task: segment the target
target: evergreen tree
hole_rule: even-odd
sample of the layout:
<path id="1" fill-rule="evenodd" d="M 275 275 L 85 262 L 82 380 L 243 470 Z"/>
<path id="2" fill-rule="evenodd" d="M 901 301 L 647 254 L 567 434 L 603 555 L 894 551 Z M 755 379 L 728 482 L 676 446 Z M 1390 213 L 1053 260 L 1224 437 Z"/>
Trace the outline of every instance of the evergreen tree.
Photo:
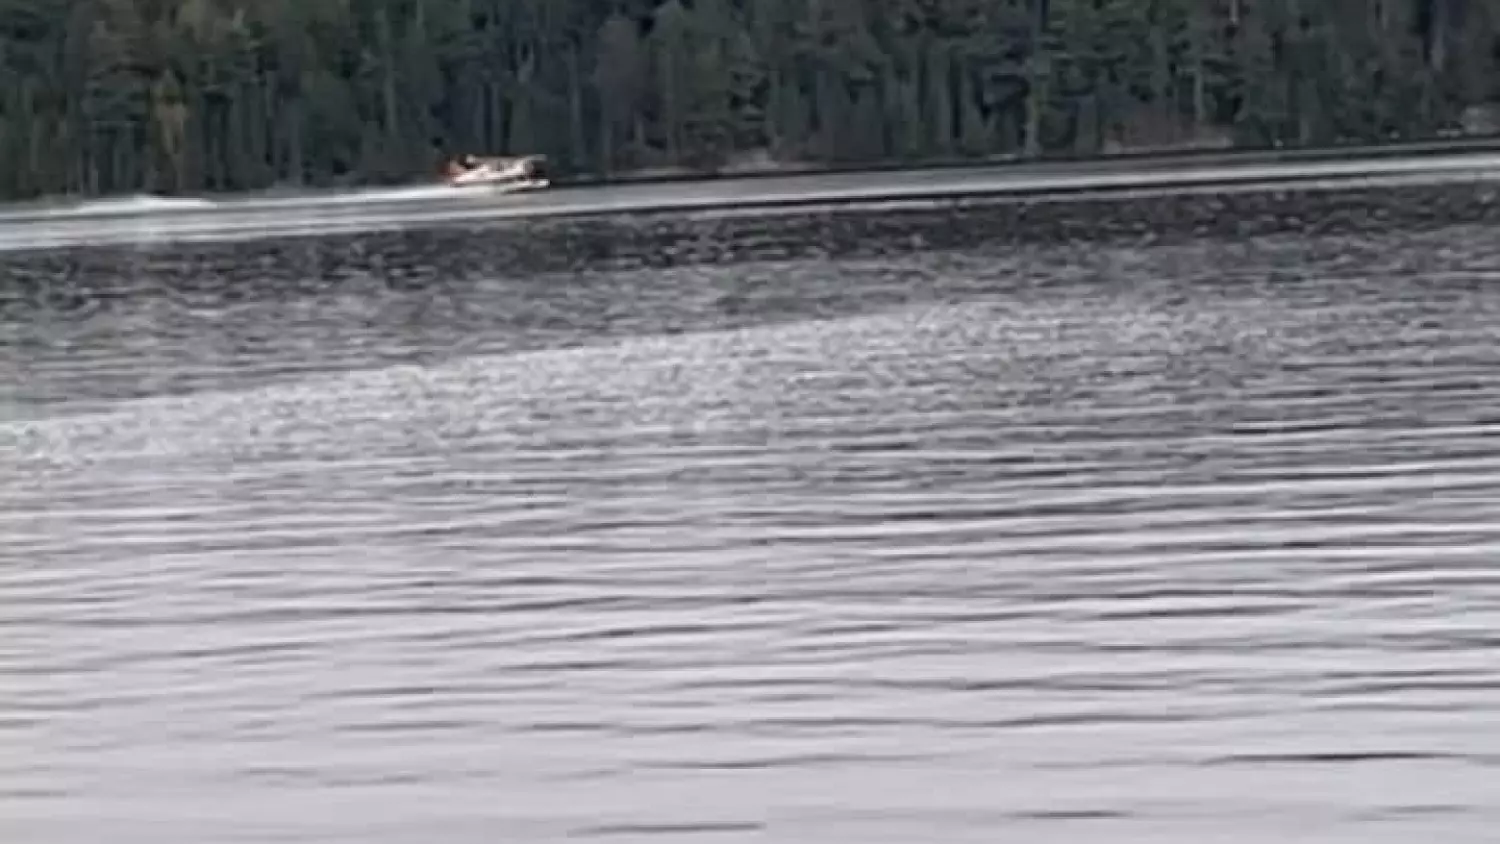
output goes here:
<path id="1" fill-rule="evenodd" d="M 605 174 L 660 167 L 722 168 L 749 159 L 804 162 L 1093 153 L 1132 148 L 1234 143 L 1287 146 L 1424 138 L 1453 131 L 1499 97 L 1500 14 L 1486 4 L 1441 0 L 600 0 L 0 0 L 0 153 L 0 197 L 141 191 L 192 192 L 409 180 L 457 153 L 545 153 L 566 172 Z"/>

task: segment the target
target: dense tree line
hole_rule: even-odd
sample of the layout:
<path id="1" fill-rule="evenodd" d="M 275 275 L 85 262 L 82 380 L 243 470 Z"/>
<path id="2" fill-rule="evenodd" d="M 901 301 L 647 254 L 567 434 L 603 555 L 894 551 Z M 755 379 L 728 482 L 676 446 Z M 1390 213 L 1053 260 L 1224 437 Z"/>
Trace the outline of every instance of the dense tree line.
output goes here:
<path id="1" fill-rule="evenodd" d="M 1007 154 L 1094 153 L 1116 148 L 1192 144 L 1300 145 L 1424 137 L 1452 130 L 1467 108 L 1497 98 L 1500 3 L 1448 0 L 0 0 L 0 195 L 13 196 L 83 192 L 232 190 L 284 184 L 406 180 L 457 152 L 543 152 L 563 171 L 605 173 L 671 165 L 712 168 L 751 160 L 846 162 Z"/>

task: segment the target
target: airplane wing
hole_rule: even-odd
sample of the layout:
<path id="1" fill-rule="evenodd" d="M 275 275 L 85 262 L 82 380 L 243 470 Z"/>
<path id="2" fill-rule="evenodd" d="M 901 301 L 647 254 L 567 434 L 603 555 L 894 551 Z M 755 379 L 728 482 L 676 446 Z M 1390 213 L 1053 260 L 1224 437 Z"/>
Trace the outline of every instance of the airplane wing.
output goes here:
<path id="1" fill-rule="evenodd" d="M 508 177 L 529 178 L 538 176 L 544 168 L 546 159 L 545 155 L 526 155 L 511 157 L 497 157 L 489 159 L 485 162 L 496 172 Z"/>
<path id="2" fill-rule="evenodd" d="M 546 155 L 526 155 L 522 156 L 499 156 L 471 159 L 464 165 L 450 163 L 446 181 L 455 186 L 474 185 L 509 185 L 518 189 L 533 189 L 549 185 L 545 167 Z"/>

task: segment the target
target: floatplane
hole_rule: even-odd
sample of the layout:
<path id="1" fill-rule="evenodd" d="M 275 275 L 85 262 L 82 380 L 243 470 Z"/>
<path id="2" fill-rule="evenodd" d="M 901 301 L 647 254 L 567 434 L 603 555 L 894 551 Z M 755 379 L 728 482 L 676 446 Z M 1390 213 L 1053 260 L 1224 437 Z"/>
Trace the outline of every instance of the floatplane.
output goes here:
<path id="1" fill-rule="evenodd" d="M 454 188 L 483 189 L 503 193 L 544 189 L 551 185 L 546 173 L 546 157 L 542 155 L 480 157 L 472 155 L 465 155 L 448 163 L 445 172 L 445 182 Z"/>

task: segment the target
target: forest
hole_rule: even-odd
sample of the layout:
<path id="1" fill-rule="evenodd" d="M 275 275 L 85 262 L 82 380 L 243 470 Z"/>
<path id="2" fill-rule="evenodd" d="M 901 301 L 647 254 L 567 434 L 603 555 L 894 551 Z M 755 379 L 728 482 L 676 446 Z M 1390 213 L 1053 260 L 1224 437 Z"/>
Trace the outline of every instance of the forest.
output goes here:
<path id="1" fill-rule="evenodd" d="M 307 185 L 403 182 L 432 177 L 444 159 L 457 154 L 546 154 L 554 172 L 605 176 L 686 168 L 706 172 L 772 166 L 1104 154 L 1121 150 L 1215 146 L 1284 147 L 1431 138 L 1468 129 L 1500 94 L 1500 3 L 1457 0 L 0 0 L 0 198 L 133 192 L 193 193 Z"/>

